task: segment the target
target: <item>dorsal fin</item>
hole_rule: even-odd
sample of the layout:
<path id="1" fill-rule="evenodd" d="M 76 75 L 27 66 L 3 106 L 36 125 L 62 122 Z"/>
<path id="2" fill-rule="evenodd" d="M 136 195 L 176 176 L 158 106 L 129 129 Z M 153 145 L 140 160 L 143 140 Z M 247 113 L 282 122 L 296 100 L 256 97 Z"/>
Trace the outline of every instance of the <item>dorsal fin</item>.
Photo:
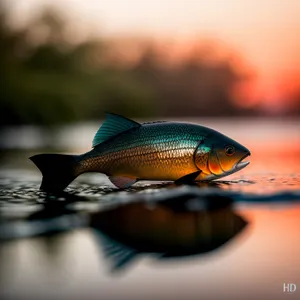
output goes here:
<path id="1" fill-rule="evenodd" d="M 92 146 L 94 147 L 103 142 L 117 135 L 130 129 L 139 127 L 142 125 L 130 119 L 129 119 L 119 115 L 110 113 L 106 113 L 106 119 L 102 125 L 97 132 L 93 140 Z"/>
<path id="2" fill-rule="evenodd" d="M 161 123 L 165 123 L 168 121 L 148 121 L 150 122 L 145 122 L 141 124 L 143 125 L 147 125 Z"/>

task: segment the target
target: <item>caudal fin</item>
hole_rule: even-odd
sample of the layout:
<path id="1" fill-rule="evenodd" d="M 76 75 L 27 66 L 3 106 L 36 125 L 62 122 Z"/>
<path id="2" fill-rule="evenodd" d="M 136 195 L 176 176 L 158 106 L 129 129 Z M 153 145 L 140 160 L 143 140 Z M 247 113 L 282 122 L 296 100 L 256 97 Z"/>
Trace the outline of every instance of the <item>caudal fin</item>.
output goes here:
<path id="1" fill-rule="evenodd" d="M 49 192 L 56 192 L 64 190 L 78 175 L 76 171 L 76 167 L 78 160 L 78 156 L 73 155 L 53 154 L 40 154 L 29 157 L 40 170 L 43 176 L 42 182 L 40 188 L 42 190 Z"/>

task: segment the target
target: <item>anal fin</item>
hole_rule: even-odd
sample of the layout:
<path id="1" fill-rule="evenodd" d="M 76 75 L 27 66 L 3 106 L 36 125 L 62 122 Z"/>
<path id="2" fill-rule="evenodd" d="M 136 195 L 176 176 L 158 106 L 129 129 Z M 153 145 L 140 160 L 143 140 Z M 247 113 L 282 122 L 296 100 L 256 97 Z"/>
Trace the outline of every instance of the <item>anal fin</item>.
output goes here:
<path id="1" fill-rule="evenodd" d="M 128 177 L 124 176 L 109 176 L 110 181 L 117 187 L 122 189 L 127 188 L 128 188 L 136 182 L 137 182 L 137 178 Z"/>
<path id="2" fill-rule="evenodd" d="M 180 178 L 175 181 L 176 184 L 189 183 L 193 183 L 200 174 L 201 172 L 201 170 L 198 170 L 198 171 L 188 174 Z"/>

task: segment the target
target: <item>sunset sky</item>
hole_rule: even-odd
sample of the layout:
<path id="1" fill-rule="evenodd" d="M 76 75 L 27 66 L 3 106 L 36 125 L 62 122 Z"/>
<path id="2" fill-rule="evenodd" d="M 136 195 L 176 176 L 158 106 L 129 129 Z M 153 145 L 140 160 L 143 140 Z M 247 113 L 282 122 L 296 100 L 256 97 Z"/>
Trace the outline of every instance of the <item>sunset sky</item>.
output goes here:
<path id="1" fill-rule="evenodd" d="M 300 0 L 205 0 L 153 0 L 149 1 L 135 0 L 111 0 L 107 1 L 93 0 L 5 0 L 6 4 L 14 11 L 14 19 L 17 24 L 21 25 L 40 11 L 44 6 L 54 6 L 62 10 L 64 16 L 73 22 L 79 36 L 88 33 L 105 35 L 111 37 L 137 36 L 142 37 L 152 37 L 163 39 L 172 39 L 186 42 L 187 44 L 196 39 L 205 38 L 214 39 L 232 49 L 256 75 L 256 81 L 245 88 L 249 97 L 244 104 L 250 106 L 264 98 L 262 105 L 268 109 L 283 110 L 288 106 L 293 104 L 291 99 L 296 91 L 300 86 Z"/>

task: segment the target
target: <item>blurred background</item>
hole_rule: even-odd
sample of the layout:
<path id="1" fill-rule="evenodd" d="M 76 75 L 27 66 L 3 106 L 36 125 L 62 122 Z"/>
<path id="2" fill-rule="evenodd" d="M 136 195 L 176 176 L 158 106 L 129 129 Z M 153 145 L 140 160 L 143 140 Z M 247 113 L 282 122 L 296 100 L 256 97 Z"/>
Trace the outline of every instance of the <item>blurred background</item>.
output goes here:
<path id="1" fill-rule="evenodd" d="M 242 116 L 287 117 L 300 116 L 300 1 L 291 0 L 287 3 L 275 0 L 205 1 L 164 0 L 160 1 L 115 0 L 107 1 L 88 0 L 84 1 L 68 0 L 62 1 L 40 0 L 0 0 L 0 61 L 2 77 L 0 83 L 0 121 L 2 126 L 29 124 L 47 126 L 102 119 L 105 110 L 133 117 L 155 119 L 159 118 L 215 116 Z"/>
<path id="2" fill-rule="evenodd" d="M 287 295 L 291 299 L 299 299 L 300 225 L 300 6 L 300 0 L 123 0 L 62 0 L 0 0 L 0 243 L 0 299 L 99 299 L 124 299 L 125 294 L 130 299 L 194 299 L 205 298 L 220 299 L 227 295 L 229 299 L 283 299 L 282 284 L 288 282 L 298 284 L 297 293 Z M 233 220 L 241 218 L 247 222 L 247 227 L 229 232 L 228 243 L 209 253 L 166 261 L 152 260 L 146 255 L 137 255 L 113 243 L 101 238 L 101 232 L 85 226 L 87 216 L 101 220 L 101 210 L 108 205 L 126 202 L 136 193 L 142 202 L 158 195 L 163 199 L 173 188 L 142 182 L 127 191 L 118 193 L 104 174 L 83 174 L 70 185 L 64 198 L 47 197 L 39 191 L 41 173 L 27 157 L 40 153 L 83 153 L 90 150 L 93 137 L 103 120 L 105 111 L 121 114 L 138 121 L 175 120 L 198 123 L 213 128 L 238 141 L 251 151 L 250 164 L 243 170 L 211 183 L 199 183 L 197 192 L 205 194 L 208 190 L 224 197 L 235 195 L 236 204 L 216 214 L 209 214 L 181 213 L 170 205 L 155 210 L 153 205 L 141 211 L 134 207 L 110 219 L 115 226 L 125 228 L 143 238 L 161 236 L 164 242 L 174 235 L 182 245 L 191 245 L 199 238 L 211 243 L 220 236 L 216 228 L 224 230 L 234 225 Z M 123 259 L 122 252 L 134 262 L 116 276 L 110 275 L 110 261 L 112 257 Z M 151 223 L 145 216 L 152 216 L 154 232 L 143 226 Z M 195 227 L 198 219 L 205 233 Z M 107 256 L 109 251 L 116 255 Z"/>

